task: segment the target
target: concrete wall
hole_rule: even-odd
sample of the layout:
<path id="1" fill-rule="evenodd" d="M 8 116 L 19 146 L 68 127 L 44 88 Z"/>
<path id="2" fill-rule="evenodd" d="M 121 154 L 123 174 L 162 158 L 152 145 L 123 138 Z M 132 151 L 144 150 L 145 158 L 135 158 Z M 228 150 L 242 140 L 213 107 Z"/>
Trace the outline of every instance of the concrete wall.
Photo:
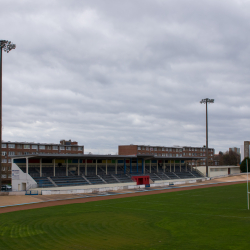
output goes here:
<path id="1" fill-rule="evenodd" d="M 240 172 L 240 167 L 238 166 L 222 166 L 212 167 L 213 166 L 209 167 L 209 177 L 213 177 L 222 176 L 228 175 L 228 169 L 230 169 L 230 175 L 235 174 L 239 174 Z"/>
<path id="2" fill-rule="evenodd" d="M 37 183 L 36 182 L 30 175 L 25 173 L 14 163 L 12 163 L 12 190 L 15 191 L 22 191 L 26 190 L 30 188 L 34 188 L 37 187 Z"/>
<path id="3" fill-rule="evenodd" d="M 208 177 L 215 177 L 224 175 L 228 175 L 228 168 L 230 168 L 230 174 L 239 174 L 240 172 L 240 167 L 238 166 L 208 166 Z M 198 166 L 193 168 L 196 169 L 196 168 L 205 175 L 206 175 L 206 167 L 204 166 Z"/>

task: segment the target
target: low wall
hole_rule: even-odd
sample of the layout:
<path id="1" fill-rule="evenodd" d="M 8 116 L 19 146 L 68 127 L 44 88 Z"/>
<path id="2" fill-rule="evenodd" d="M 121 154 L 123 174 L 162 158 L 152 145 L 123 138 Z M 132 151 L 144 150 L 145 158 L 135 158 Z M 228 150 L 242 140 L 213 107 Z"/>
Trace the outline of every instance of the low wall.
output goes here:
<path id="1" fill-rule="evenodd" d="M 141 189 L 145 189 L 145 185 L 128 185 L 124 186 L 120 186 L 106 187 L 99 188 L 81 189 L 61 190 L 41 190 L 41 194 L 44 195 L 64 194 L 79 194 L 98 193 L 108 192 L 123 190 L 128 190 L 135 189 L 139 190 Z M 198 179 L 185 181 L 172 181 L 150 184 L 150 187 L 165 187 L 171 185 L 177 185 L 194 183 L 202 181 L 208 180 L 211 178 L 202 178 Z"/>

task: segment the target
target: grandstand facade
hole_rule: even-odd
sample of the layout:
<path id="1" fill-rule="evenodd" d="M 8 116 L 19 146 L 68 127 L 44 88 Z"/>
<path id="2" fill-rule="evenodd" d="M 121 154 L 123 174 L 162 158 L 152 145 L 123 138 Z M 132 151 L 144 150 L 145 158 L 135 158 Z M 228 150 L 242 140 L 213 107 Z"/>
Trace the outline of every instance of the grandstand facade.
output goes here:
<path id="1" fill-rule="evenodd" d="M 59 154 L 36 154 L 38 155 L 14 156 L 12 159 L 12 185 L 14 190 L 26 190 L 36 185 L 36 187 L 60 187 L 84 185 L 104 184 L 113 183 L 126 183 L 133 182 L 133 176 L 142 175 L 146 175 L 150 177 L 151 182 L 163 180 L 194 178 L 198 178 L 203 175 L 192 168 L 192 165 L 188 164 L 189 157 L 168 157 L 149 155 L 90 155 L 68 154 L 61 155 Z M 192 160 L 198 162 L 201 157 L 193 157 Z M 25 184 L 25 179 L 28 180 Z"/>

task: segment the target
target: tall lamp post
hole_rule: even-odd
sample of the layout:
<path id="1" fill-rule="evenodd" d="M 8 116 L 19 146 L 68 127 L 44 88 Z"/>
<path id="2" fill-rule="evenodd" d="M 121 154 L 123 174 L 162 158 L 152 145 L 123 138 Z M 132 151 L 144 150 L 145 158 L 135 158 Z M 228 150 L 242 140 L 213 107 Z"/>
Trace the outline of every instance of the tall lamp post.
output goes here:
<path id="1" fill-rule="evenodd" d="M 11 50 L 16 48 L 16 45 L 11 43 L 11 41 L 4 40 L 0 40 L 0 187 L 1 189 L 2 181 L 2 53 L 3 51 L 9 53 Z"/>
<path id="2" fill-rule="evenodd" d="M 207 105 L 209 103 L 214 103 L 214 99 L 213 99 L 205 98 L 207 99 L 202 99 L 200 102 L 202 105 L 203 103 L 206 104 L 206 177 L 208 177 L 208 120 Z"/>

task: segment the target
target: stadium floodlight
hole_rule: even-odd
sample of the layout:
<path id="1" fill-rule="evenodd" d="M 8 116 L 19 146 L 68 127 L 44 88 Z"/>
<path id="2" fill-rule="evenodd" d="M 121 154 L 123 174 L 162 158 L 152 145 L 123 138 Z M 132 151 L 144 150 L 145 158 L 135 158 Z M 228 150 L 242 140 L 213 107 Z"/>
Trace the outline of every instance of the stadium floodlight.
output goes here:
<path id="1" fill-rule="evenodd" d="M 1 189 L 2 181 L 2 52 L 3 50 L 8 53 L 13 49 L 17 48 L 16 47 L 16 45 L 12 43 L 11 42 L 11 41 L 4 40 L 0 40 L 0 187 Z"/>
<path id="2" fill-rule="evenodd" d="M 205 98 L 207 99 L 202 99 L 200 102 L 202 105 L 203 103 L 206 104 L 206 177 L 208 177 L 208 156 L 209 158 L 208 151 L 208 120 L 207 107 L 207 103 L 214 103 L 214 99 L 213 99 Z"/>

